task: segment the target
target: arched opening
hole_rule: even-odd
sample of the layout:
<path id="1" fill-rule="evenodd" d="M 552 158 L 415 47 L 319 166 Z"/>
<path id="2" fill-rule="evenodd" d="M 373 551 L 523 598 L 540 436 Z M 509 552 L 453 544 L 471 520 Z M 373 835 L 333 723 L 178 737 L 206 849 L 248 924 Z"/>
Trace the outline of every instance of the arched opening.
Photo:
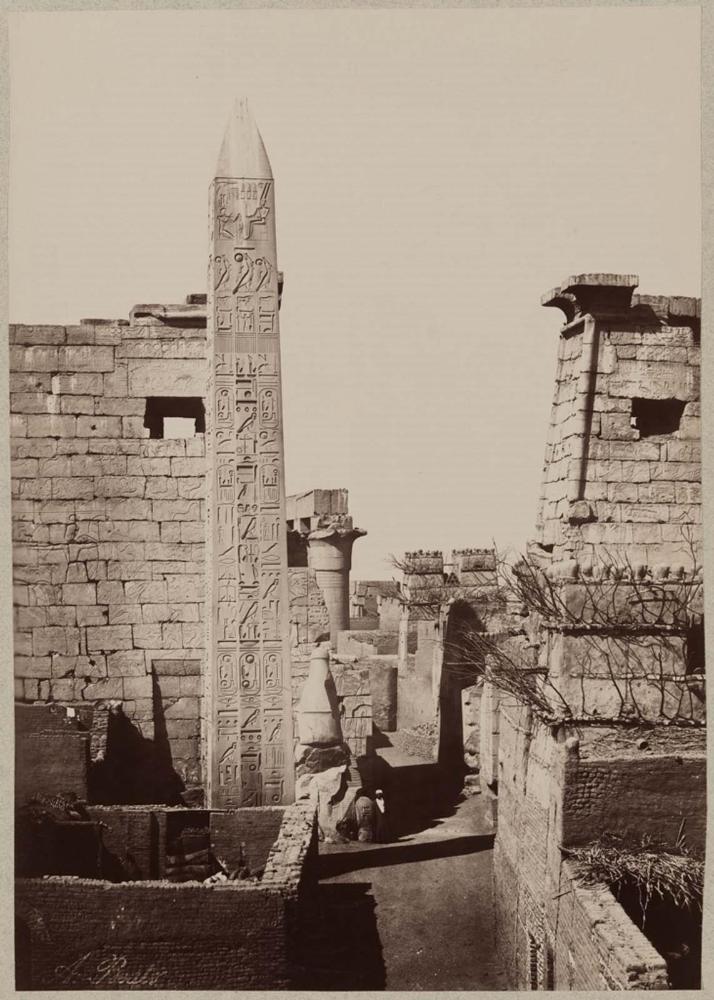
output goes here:
<path id="1" fill-rule="evenodd" d="M 472 606 L 464 600 L 458 600 L 450 608 L 445 628 L 443 657 L 439 689 L 439 730 L 438 761 L 455 780 L 462 780 L 469 766 L 475 747 L 466 745 L 469 741 L 469 732 L 475 728 L 479 710 L 472 702 L 468 719 L 464 715 L 464 692 L 480 683 L 482 671 L 473 654 L 473 633 L 484 631 L 483 623 Z"/>

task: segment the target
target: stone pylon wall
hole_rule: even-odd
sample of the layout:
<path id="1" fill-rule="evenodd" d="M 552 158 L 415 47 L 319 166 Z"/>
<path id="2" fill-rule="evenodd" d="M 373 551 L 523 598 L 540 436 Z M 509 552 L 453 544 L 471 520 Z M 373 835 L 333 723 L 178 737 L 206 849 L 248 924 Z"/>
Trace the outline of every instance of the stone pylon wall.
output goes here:
<path id="1" fill-rule="evenodd" d="M 621 558 L 649 566 L 692 563 L 692 545 L 701 539 L 701 468 L 699 300 L 689 298 L 634 294 L 637 276 L 600 274 L 574 276 L 543 297 L 543 304 L 562 309 L 567 320 L 560 333 L 556 379 L 538 515 L 538 541 L 552 549 L 554 560 L 567 558 L 611 560 Z"/>

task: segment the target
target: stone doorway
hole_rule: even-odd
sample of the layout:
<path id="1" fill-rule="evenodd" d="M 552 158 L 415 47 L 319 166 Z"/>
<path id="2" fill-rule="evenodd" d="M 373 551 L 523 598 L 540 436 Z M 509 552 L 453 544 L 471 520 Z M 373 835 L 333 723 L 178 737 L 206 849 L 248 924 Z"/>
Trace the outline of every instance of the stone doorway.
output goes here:
<path id="1" fill-rule="evenodd" d="M 468 635 L 485 629 L 483 623 L 471 605 L 463 600 L 458 600 L 451 606 L 446 620 L 438 699 L 438 761 L 448 774 L 461 780 L 471 764 L 473 747 L 467 745 L 474 736 L 473 729 L 478 713 L 471 711 L 465 717 L 464 702 L 472 700 L 473 695 L 463 697 L 467 691 L 472 692 L 480 686 L 481 670 L 467 651 L 470 646 Z"/>

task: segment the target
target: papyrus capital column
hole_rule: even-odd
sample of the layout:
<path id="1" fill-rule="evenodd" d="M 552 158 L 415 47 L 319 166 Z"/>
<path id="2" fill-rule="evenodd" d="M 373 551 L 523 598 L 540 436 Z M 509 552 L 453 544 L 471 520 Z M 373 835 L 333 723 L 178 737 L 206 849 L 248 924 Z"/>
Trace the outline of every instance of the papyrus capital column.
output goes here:
<path id="1" fill-rule="evenodd" d="M 340 631 L 348 630 L 350 625 L 349 612 L 349 578 L 353 545 L 355 540 L 366 533 L 358 529 L 345 529 L 329 527 L 310 532 L 308 536 L 308 563 L 315 573 L 317 583 L 323 596 L 328 611 L 330 626 L 330 637 L 332 644 L 336 646 L 337 636 Z"/>

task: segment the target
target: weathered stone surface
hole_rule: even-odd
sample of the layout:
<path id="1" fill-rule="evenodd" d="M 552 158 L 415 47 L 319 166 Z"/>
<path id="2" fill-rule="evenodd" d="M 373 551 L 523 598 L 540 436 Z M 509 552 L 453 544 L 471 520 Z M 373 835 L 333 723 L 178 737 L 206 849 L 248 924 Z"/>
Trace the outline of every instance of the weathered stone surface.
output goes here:
<path id="1" fill-rule="evenodd" d="M 343 746 L 320 747 L 306 746 L 299 743 L 296 752 L 296 773 L 298 777 L 304 774 L 314 774 L 349 763 L 349 753 Z"/>
<path id="2" fill-rule="evenodd" d="M 610 380 L 609 391 L 612 396 L 623 396 L 628 398 L 641 397 L 649 399 L 680 399 L 685 400 L 693 398 L 696 393 L 696 383 L 692 369 L 686 364 L 644 361 L 639 356 L 637 360 L 622 360 L 618 365 L 615 376 Z"/>
<path id="3" fill-rule="evenodd" d="M 75 436 L 77 420 L 74 416 L 50 414 L 52 415 L 28 415 L 26 426 L 26 433 L 28 437 L 54 437 L 61 438 Z"/>
<path id="4" fill-rule="evenodd" d="M 317 808 L 319 838 L 327 842 L 343 842 L 345 838 L 338 829 L 353 806 L 357 789 L 349 787 L 347 765 L 340 765 L 315 774 L 305 774 L 296 780 L 295 793 L 296 801 L 307 799 Z"/>
<path id="5" fill-rule="evenodd" d="M 90 372 L 97 373 L 114 371 L 114 353 L 112 347 L 82 346 L 59 347 L 57 369 L 68 372 Z"/>
<path id="6" fill-rule="evenodd" d="M 18 324 L 11 327 L 10 334 L 10 343 L 29 346 L 42 345 L 60 345 L 64 343 L 66 338 L 65 326 L 42 326 Z"/>
<path id="7" fill-rule="evenodd" d="M 124 625 L 96 627 L 88 627 L 86 632 L 87 651 L 103 651 L 128 650 L 132 649 L 132 640 L 131 627 Z"/>
<path id="8" fill-rule="evenodd" d="M 77 435 L 81 438 L 111 438 L 120 436 L 121 432 L 121 418 L 109 416 L 81 416 L 77 418 Z"/>
<path id="9" fill-rule="evenodd" d="M 125 392 L 116 394 L 134 397 L 159 396 L 167 396 L 202 397 L 205 393 L 205 374 L 203 366 L 194 360 L 182 360 L 168 359 L 159 361 L 133 360 L 129 361 L 127 366 L 128 380 L 128 388 Z"/>
<path id="10" fill-rule="evenodd" d="M 28 347 L 18 346 L 10 346 L 10 365 L 12 370 L 18 372 L 56 372 L 58 368 L 58 348 L 47 346 L 32 346 Z"/>

